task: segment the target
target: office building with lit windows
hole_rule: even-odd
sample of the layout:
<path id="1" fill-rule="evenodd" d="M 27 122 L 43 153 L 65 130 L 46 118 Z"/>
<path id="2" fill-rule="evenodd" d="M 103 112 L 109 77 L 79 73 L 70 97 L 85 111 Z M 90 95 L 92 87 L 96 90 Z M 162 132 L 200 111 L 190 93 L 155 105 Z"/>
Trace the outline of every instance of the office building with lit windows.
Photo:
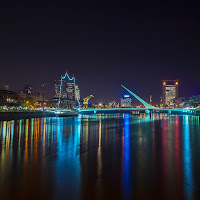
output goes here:
<path id="1" fill-rule="evenodd" d="M 80 101 L 80 90 L 78 86 L 79 85 L 75 85 L 75 90 L 76 100 Z"/>
<path id="2" fill-rule="evenodd" d="M 55 80 L 55 97 L 58 98 L 59 98 L 60 88 L 60 83 L 57 83 L 59 82 Z"/>
<path id="3" fill-rule="evenodd" d="M 61 84 L 60 79 L 59 81 L 55 81 L 55 96 L 54 100 L 56 99 L 58 100 L 60 96 L 62 102 L 60 106 L 64 108 L 68 108 L 70 109 L 75 107 L 76 105 L 77 107 L 78 102 L 80 99 L 80 90 L 78 86 L 79 85 L 75 85 L 74 80 L 63 80 L 62 82 L 62 86 L 59 84 Z"/>
<path id="4" fill-rule="evenodd" d="M 132 97 L 131 99 L 130 95 L 123 95 L 120 99 L 120 107 L 125 108 L 131 108 L 132 106 Z"/>
<path id="5" fill-rule="evenodd" d="M 163 80 L 162 91 L 162 96 L 163 106 L 166 107 L 173 107 L 174 105 L 174 99 L 178 97 L 178 80 Z"/>
<path id="6" fill-rule="evenodd" d="M 67 82 L 67 89 L 66 87 L 67 93 L 67 99 L 75 101 L 75 86 L 73 81 L 69 81 L 71 82 Z"/>

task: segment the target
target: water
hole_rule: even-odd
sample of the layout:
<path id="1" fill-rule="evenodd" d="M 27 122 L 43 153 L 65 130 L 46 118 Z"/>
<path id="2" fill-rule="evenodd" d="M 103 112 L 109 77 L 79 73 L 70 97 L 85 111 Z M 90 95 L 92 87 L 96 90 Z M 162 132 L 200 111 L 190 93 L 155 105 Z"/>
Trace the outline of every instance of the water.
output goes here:
<path id="1" fill-rule="evenodd" d="M 200 199 L 200 119 L 198 116 L 154 115 L 151 117 L 143 115 L 137 116 L 126 114 L 104 114 L 100 115 L 84 115 L 74 118 L 52 118 L 32 119 L 0 122 L 0 199 L 87 199 L 91 200 L 100 199 Z"/>

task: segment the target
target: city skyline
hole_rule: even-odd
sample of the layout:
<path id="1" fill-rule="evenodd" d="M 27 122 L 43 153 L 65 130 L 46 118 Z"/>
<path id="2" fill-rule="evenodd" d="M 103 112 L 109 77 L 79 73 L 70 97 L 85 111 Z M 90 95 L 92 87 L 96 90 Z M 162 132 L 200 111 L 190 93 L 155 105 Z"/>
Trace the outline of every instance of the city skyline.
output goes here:
<path id="1" fill-rule="evenodd" d="M 200 181 L 200 73 L 200 17 L 198 4 L 193 4 L 189 2 L 170 2 L 142 1 L 121 2 L 111 1 L 66 1 L 62 3 L 56 2 L 2 2 L 0 8 L 0 68 L 0 187 L 1 200 L 47 199 L 94 200 L 165 199 L 163 200 L 180 199 L 187 200 L 200 199 L 199 185 Z"/>
<path id="2" fill-rule="evenodd" d="M 163 102 L 159 101 L 162 96 L 163 98 L 163 79 L 161 83 L 158 87 L 157 85 L 157 87 L 160 92 L 160 96 L 153 97 L 153 102 L 152 100 L 152 96 L 150 92 L 144 95 L 143 98 L 150 102 L 150 97 L 153 104 L 158 104 Z M 29 86 L 35 89 L 32 90 L 36 93 L 38 93 L 39 92 L 42 96 L 43 94 L 43 88 L 44 84 L 45 84 L 45 87 L 48 87 L 47 84 L 43 83 L 41 87 L 42 88 L 37 88 L 33 86 L 35 85 L 29 84 L 25 84 L 20 88 L 16 90 L 16 89 L 13 90 L 14 92 L 18 92 L 18 93 L 24 89 L 22 87 Z M 48 89 L 53 91 L 51 92 L 46 94 L 45 96 L 46 99 L 50 99 L 54 97 L 57 97 L 56 90 L 56 85 L 59 86 L 59 83 L 60 79 L 56 80 L 54 80 L 53 88 L 50 88 Z M 95 103 L 100 102 L 106 103 L 110 102 L 110 101 L 115 99 L 120 98 L 120 96 L 125 94 L 127 92 L 121 91 L 121 93 L 118 93 L 118 96 L 112 96 L 109 101 L 107 97 L 105 101 L 106 102 L 100 101 L 97 99 L 91 102 Z M 10 90 L 12 91 L 12 87 L 11 88 L 9 84 L 2 84 L 1 83 L 0 88 Z M 178 95 L 180 93 L 177 93 L 177 98 L 178 97 L 184 97 L 183 95 Z M 199 95 L 199 93 L 195 94 L 192 94 L 192 96 Z M 98 91 L 96 91 L 96 93 L 98 97 Z M 138 93 L 141 93 L 143 91 L 138 91 Z M 83 96 L 80 98 L 82 99 L 85 97 Z M 178 78 L 177 80 L 178 84 L 179 84 Z M 185 97 L 189 97 L 189 95 L 185 96 Z M 136 103 L 137 105 L 137 102 L 133 102 Z M 121 90 L 120 87 L 119 90 Z M 182 90 L 181 87 L 180 90 Z M 59 89 L 58 87 L 57 89 Z M 46 91 L 44 92 L 46 93 Z M 59 92 L 58 90 L 57 92 Z M 156 98 L 156 102 L 155 100 Z"/>
<path id="3" fill-rule="evenodd" d="M 162 92 L 162 88 L 161 84 L 162 80 L 179 79 L 179 92 L 180 96 L 190 96 L 199 94 L 199 87 L 200 81 L 198 75 L 200 62 L 199 59 L 199 37 L 200 29 L 198 12 L 195 12 L 196 8 L 185 5 L 181 7 L 177 4 L 173 5 L 174 7 L 155 4 L 142 6 L 138 5 L 112 4 L 111 2 L 106 4 L 79 4 L 67 3 L 54 6 L 54 4 L 41 4 L 38 8 L 37 4 L 16 4 L 9 5 L 5 2 L 2 7 L 1 18 L 2 30 L 0 34 L 2 39 L 0 50 L 1 54 L 0 64 L 2 72 L 0 76 L 1 84 L 9 84 L 11 89 L 16 91 L 22 88 L 24 84 L 31 84 L 34 90 L 41 90 L 43 83 L 47 83 L 47 90 L 49 94 L 49 98 L 54 96 L 54 80 L 60 78 L 61 74 L 67 69 L 70 74 L 74 74 L 80 87 L 82 98 L 95 93 L 95 99 L 103 102 L 109 102 L 113 100 L 113 96 L 119 96 L 124 91 L 119 89 L 121 84 L 123 84 L 130 88 L 145 99 L 152 95 L 152 99 L 158 103 Z"/>

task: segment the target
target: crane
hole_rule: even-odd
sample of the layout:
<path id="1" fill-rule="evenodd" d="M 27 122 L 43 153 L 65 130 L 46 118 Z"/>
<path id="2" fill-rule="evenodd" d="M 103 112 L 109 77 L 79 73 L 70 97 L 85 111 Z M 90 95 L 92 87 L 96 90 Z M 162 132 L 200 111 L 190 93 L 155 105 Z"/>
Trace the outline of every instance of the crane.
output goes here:
<path id="1" fill-rule="evenodd" d="M 95 97 L 93 95 L 89 95 L 91 96 L 86 96 L 88 97 L 84 98 L 83 99 L 84 108 L 88 108 L 88 102 L 91 97 Z"/>
<path id="2" fill-rule="evenodd" d="M 115 107 L 116 107 L 116 102 L 114 101 L 112 102 L 110 102 L 109 105 L 110 108 Z"/>

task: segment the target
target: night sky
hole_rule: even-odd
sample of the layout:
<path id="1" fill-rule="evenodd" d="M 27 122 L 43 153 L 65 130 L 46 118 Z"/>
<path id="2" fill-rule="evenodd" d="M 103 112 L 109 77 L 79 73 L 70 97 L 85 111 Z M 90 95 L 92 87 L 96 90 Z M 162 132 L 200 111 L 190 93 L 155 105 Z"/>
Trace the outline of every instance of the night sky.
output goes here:
<path id="1" fill-rule="evenodd" d="M 17 91 L 23 88 L 23 84 L 31 84 L 34 91 L 41 92 L 42 84 L 46 82 L 47 86 L 48 97 L 53 97 L 54 93 L 54 80 L 59 78 L 66 70 L 72 75 L 74 74 L 81 91 L 81 98 L 91 94 L 94 94 L 93 102 L 108 102 L 119 99 L 124 90 L 119 86 L 123 84 L 141 97 L 145 99 L 152 93 L 153 98 L 153 102 L 158 102 L 161 95 L 162 83 L 162 79 L 179 79 L 179 96 L 190 96 L 200 94 L 200 14 L 198 5 L 182 4 L 168 4 L 146 3 L 140 4 L 116 3 L 116 1 L 99 1 L 99 3 L 93 1 L 89 3 L 75 1 L 69 4 L 49 3 L 44 4 L 40 3 L 35 3 L 21 4 L 19 3 L 1 4 L 0 9 L 0 87 L 8 83 L 11 90 Z"/>

